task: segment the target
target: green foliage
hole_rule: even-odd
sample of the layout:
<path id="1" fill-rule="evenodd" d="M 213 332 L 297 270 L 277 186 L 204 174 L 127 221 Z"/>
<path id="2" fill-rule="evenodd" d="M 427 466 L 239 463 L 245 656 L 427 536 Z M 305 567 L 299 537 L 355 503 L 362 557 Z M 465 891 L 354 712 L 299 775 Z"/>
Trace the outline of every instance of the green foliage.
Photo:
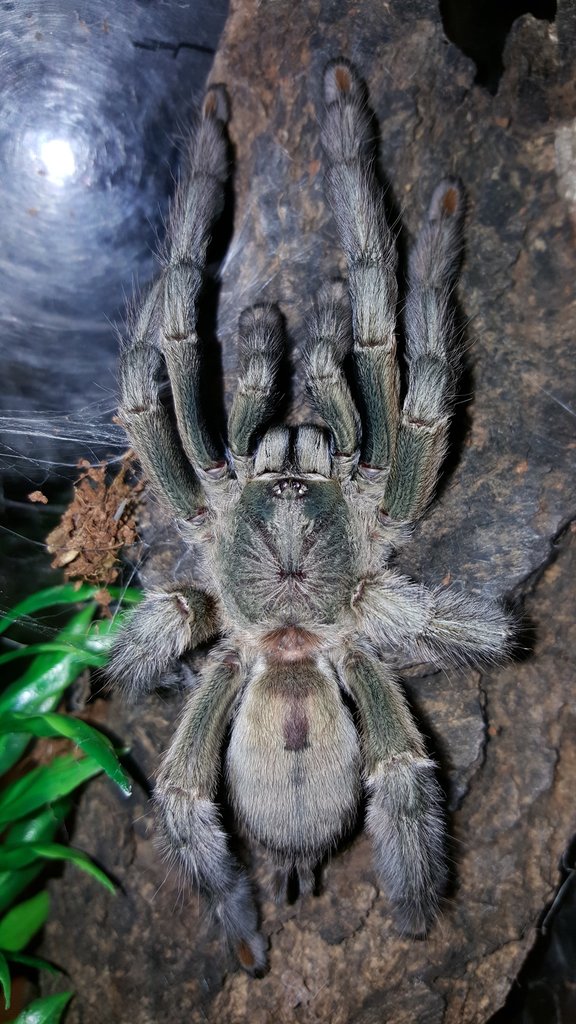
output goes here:
<path id="1" fill-rule="evenodd" d="M 79 586 L 73 583 L 67 583 L 44 589 L 33 594 L 15 606 L 11 611 L 0 617 L 0 633 L 5 632 L 13 623 L 33 614 L 38 611 L 63 605 L 73 605 L 93 599 L 99 592 L 101 588 L 83 584 Z M 114 587 L 107 587 L 107 591 L 113 599 L 122 601 L 125 605 L 136 604 L 142 599 L 139 591 L 131 589 L 121 589 Z"/>
<path id="2" fill-rule="evenodd" d="M 0 922 L 0 947 L 5 954 L 22 951 L 46 921 L 49 909 L 49 899 L 47 891 L 41 891 L 29 899 L 18 904 L 6 913 Z"/>
<path id="3" fill-rule="evenodd" d="M 0 655 L 0 666 L 24 657 L 30 659 L 24 673 L 0 693 L 0 777 L 10 771 L 11 781 L 0 780 L 0 832 L 4 833 L 0 849 L 0 986 L 4 992 L 6 1008 L 10 1007 L 11 985 L 9 963 L 13 962 L 54 972 L 56 968 L 40 958 L 27 955 L 24 950 L 44 924 L 49 912 L 49 898 L 46 889 L 18 902 L 18 898 L 38 876 L 48 860 L 70 861 L 114 893 L 114 884 L 87 854 L 54 841 L 60 826 L 71 806 L 71 794 L 89 779 L 103 771 L 128 795 L 131 783 L 110 740 L 83 720 L 54 711 L 67 688 L 85 668 L 104 667 L 112 639 L 122 617 L 96 622 L 95 587 L 66 584 L 35 593 L 0 618 L 0 633 L 4 633 L 12 624 L 36 612 L 59 605 L 82 605 L 53 641 L 19 648 Z M 71 741 L 80 752 L 60 754 L 51 761 L 20 772 L 18 762 L 35 737 L 62 737 Z M 18 1016 L 16 1024 L 58 1024 L 72 994 L 68 992 L 36 1000 Z M 136 591 L 119 592 L 110 587 L 113 596 L 131 604 L 140 599 Z"/>
<path id="4" fill-rule="evenodd" d="M 62 1017 L 62 1014 L 72 996 L 73 992 L 65 992 L 35 1000 L 23 1011 L 16 1018 L 15 1024 L 58 1024 Z"/>
<path id="5" fill-rule="evenodd" d="M 118 626 L 118 619 L 92 622 L 98 606 L 92 600 L 73 615 L 66 627 L 59 633 L 53 643 L 24 647 L 0 656 L 0 664 L 16 657 L 35 655 L 21 677 L 8 686 L 0 696 L 0 722 L 7 713 L 25 712 L 29 714 L 50 712 L 58 705 L 64 692 L 86 667 L 104 667 L 111 639 Z M 0 774 L 9 770 L 18 760 L 29 742 L 25 731 L 12 731 L 0 735 Z M 48 607 L 41 601 L 42 595 L 48 594 L 55 597 L 53 603 L 64 604 L 64 597 L 70 597 L 71 584 L 42 591 L 16 606 L 29 614 L 31 609 Z M 14 610 L 0 620 L 0 633 L 9 627 L 15 619 Z M 84 590 L 94 592 L 94 588 L 82 587 L 75 593 L 80 593 Z M 58 600 L 56 591 L 64 592 Z"/>
<path id="6" fill-rule="evenodd" d="M 50 842 L 56 834 L 62 822 L 71 809 L 71 800 L 67 796 L 52 803 L 38 813 L 22 820 L 7 830 L 4 836 L 4 848 L 9 848 L 19 844 L 42 842 Z M 44 862 L 38 857 L 26 867 L 15 870 L 0 870 L 0 913 L 4 912 L 43 870 Z"/>

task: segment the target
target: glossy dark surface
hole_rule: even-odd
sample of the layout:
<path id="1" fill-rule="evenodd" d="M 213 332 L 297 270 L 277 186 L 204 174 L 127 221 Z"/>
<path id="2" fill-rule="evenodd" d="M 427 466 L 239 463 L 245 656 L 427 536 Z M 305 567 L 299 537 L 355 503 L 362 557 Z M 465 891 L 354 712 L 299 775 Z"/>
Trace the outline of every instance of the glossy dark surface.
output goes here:
<path id="1" fill-rule="evenodd" d="M 122 319 L 125 303 L 136 281 L 141 288 L 154 272 L 154 255 L 183 142 L 206 77 L 225 16 L 225 3 L 128 0 L 112 5 L 90 0 L 22 0 L 0 3 L 0 354 L 3 378 L 0 412 L 40 419 L 40 413 L 75 415 L 79 422 L 46 432 L 89 436 L 93 426 L 111 421 L 109 413 L 115 406 L 115 370 L 117 339 L 111 323 Z M 31 456 L 39 465 L 74 462 L 78 452 L 57 438 L 4 434 L 3 471 L 35 475 L 20 456 Z M 103 430 L 109 443 L 114 438 L 114 428 Z M 31 434 L 46 433 L 30 424 Z"/>

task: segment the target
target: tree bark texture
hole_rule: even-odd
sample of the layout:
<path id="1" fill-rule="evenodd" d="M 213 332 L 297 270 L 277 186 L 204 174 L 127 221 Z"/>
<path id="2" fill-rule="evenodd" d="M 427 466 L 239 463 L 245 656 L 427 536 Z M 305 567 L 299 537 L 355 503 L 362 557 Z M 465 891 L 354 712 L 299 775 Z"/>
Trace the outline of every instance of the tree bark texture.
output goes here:
<path id="1" fill-rule="evenodd" d="M 316 0 L 306 3 L 234 0 L 211 78 L 227 85 L 233 106 L 230 130 L 234 151 L 234 232 L 222 278 L 219 321 L 223 380 L 230 395 L 237 374 L 234 335 L 237 313 L 252 301 L 279 301 L 290 331 L 296 382 L 295 419 L 303 418 L 298 357 L 310 304 L 321 281 L 344 271 L 331 217 L 323 197 L 318 123 L 322 66 L 339 53 L 352 59 L 365 79 L 380 128 L 380 164 L 391 215 L 398 223 L 401 263 L 436 183 L 450 173 L 462 179 L 467 194 L 466 251 L 458 298 L 467 362 L 451 455 L 434 510 L 419 529 L 402 567 L 430 585 L 448 581 L 495 596 L 522 597 L 535 628 L 534 650 L 524 659 L 492 672 L 409 673 L 406 685 L 415 713 L 441 766 L 449 811 L 454 883 L 440 920 L 426 942 L 398 936 L 372 871 L 369 844 L 361 835 L 327 863 L 321 895 L 278 907 L 266 894 L 267 864 L 258 850 L 248 851 L 261 892 L 263 928 L 270 941 L 270 972 L 258 982 L 233 969 L 195 894 L 182 893 L 154 847 L 147 795 L 139 788 L 127 805 L 103 778 L 90 785 L 80 802 L 74 843 L 95 853 L 122 885 L 115 898 L 70 868 L 53 886 L 53 913 L 45 934 L 44 951 L 68 970 L 76 995 L 67 1020 L 72 1024 L 176 1022 L 382 1024 L 484 1024 L 501 1005 L 533 944 L 540 915 L 559 884 L 558 862 L 575 828 L 574 595 L 576 552 L 571 524 L 576 506 L 574 231 L 576 220 L 576 89 L 573 70 L 576 9 L 562 0 L 553 24 L 525 15 L 513 25 L 504 54 L 505 70 L 495 96 L 474 83 L 475 65 L 445 38 L 437 4 L 431 0 L 386 3 Z M 135 709 L 114 700 L 108 722 L 131 747 L 143 775 L 151 779 L 178 717 L 179 701 L 151 698 Z M 159 579 L 182 556 L 168 524 L 156 528 L 143 575 Z"/>

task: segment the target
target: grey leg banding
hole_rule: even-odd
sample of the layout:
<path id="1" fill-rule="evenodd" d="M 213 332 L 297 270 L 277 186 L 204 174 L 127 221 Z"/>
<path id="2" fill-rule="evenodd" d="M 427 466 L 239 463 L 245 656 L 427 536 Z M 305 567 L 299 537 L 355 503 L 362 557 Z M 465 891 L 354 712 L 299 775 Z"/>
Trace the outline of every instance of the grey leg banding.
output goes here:
<path id="1" fill-rule="evenodd" d="M 374 170 L 371 117 L 365 101 L 365 90 L 352 65 L 341 59 L 328 64 L 324 76 L 324 93 L 327 106 L 322 127 L 322 143 L 327 161 L 326 190 L 337 225 L 340 242 L 347 258 L 354 336 L 353 354 L 359 395 L 363 403 L 364 425 L 361 457 L 367 464 L 380 467 L 388 465 L 394 450 L 399 414 L 399 377 L 396 353 L 395 325 L 397 294 L 396 269 L 397 258 L 394 239 L 386 221 L 382 191 Z"/>
<path id="2" fill-rule="evenodd" d="M 465 594 L 449 589 L 429 589 L 392 570 L 384 569 L 359 582 L 351 603 L 362 632 L 386 652 L 402 652 L 417 661 L 430 661 L 439 666 L 471 664 L 480 666 L 500 661 L 510 654 L 518 633 L 518 624 L 514 615 L 499 603 L 474 595 Z"/>
<path id="3" fill-rule="evenodd" d="M 251 973 L 261 972 L 266 964 L 265 943 L 258 929 L 258 916 L 249 880 L 244 870 L 231 854 L 214 799 L 218 783 L 221 749 L 227 725 L 243 679 L 239 666 L 219 664 L 212 667 L 202 685 L 190 697 L 174 739 L 162 763 L 155 794 L 161 840 L 167 857 L 175 862 L 203 894 L 210 909 L 220 922 L 227 940 L 242 966 Z"/>
<path id="4" fill-rule="evenodd" d="M 150 480 L 157 495 L 179 519 L 194 517 L 205 504 L 205 496 L 197 476 L 189 465 L 167 409 L 161 397 L 164 373 L 164 363 L 157 344 L 161 285 L 159 281 L 148 295 L 133 325 L 131 342 L 122 348 L 119 374 L 121 397 L 119 413 L 145 474 Z"/>
<path id="5" fill-rule="evenodd" d="M 368 791 L 367 828 L 373 839 L 376 868 L 402 928 L 413 934 L 424 934 L 436 917 L 440 898 L 446 883 L 446 865 L 441 792 L 435 777 L 435 766 L 427 756 L 421 737 L 411 716 L 404 697 L 389 668 L 361 652 L 356 652 L 345 659 L 344 677 L 359 710 Z"/>
<path id="6" fill-rule="evenodd" d="M 310 324 L 310 341 L 305 354 L 307 390 L 314 406 L 331 432 L 336 453 L 351 456 L 358 450 L 361 439 L 360 419 L 342 368 L 343 360 L 351 349 L 352 337 L 350 302 L 343 282 L 333 282 L 319 291 L 313 317 Z"/>
<path id="7" fill-rule="evenodd" d="M 206 251 L 212 229 L 224 206 L 224 191 L 228 170 L 227 140 L 225 125 L 228 115 L 228 103 L 224 87 L 214 86 L 206 94 L 198 133 L 189 150 L 188 175 L 180 184 L 172 207 L 166 252 L 166 266 L 163 276 L 161 342 L 171 383 L 179 434 L 190 463 L 209 471 L 224 460 L 224 447 L 211 437 L 202 406 L 200 390 L 200 347 L 197 332 L 197 305 L 202 286 L 206 262 Z"/>
<path id="8" fill-rule="evenodd" d="M 140 605 L 128 615 L 128 620 L 113 642 L 107 674 L 129 698 L 135 699 L 163 683 L 163 674 L 169 671 L 175 660 L 187 651 L 208 640 L 218 632 L 219 622 L 214 600 L 204 592 L 191 587 L 182 586 L 169 590 L 148 593 Z"/>
<path id="9" fill-rule="evenodd" d="M 277 307 L 268 303 L 247 308 L 240 316 L 239 333 L 241 360 L 241 371 L 228 423 L 229 443 L 233 455 L 244 457 L 252 454 L 256 435 L 263 430 L 276 407 L 278 398 L 277 375 L 284 345 L 282 318 Z"/>
<path id="10" fill-rule="evenodd" d="M 383 501 L 383 510 L 393 520 L 413 522 L 424 514 L 433 495 L 448 443 L 448 430 L 454 402 L 459 354 L 453 344 L 453 314 L 451 295 L 461 255 L 464 200 L 461 184 L 454 179 L 447 179 L 436 188 L 431 201 L 426 222 L 420 232 L 410 258 L 408 287 L 405 314 L 408 389 L 402 412 L 395 454 Z"/>

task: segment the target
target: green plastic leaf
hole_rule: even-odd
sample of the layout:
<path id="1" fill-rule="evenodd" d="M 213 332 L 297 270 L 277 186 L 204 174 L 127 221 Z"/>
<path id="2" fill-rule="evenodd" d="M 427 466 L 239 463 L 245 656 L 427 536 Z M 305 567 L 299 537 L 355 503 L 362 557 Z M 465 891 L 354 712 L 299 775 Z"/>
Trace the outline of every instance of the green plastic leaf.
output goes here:
<path id="1" fill-rule="evenodd" d="M 69 754 L 56 757 L 49 765 L 41 765 L 33 769 L 24 776 L 8 785 L 0 795 L 0 826 L 4 826 L 31 814 L 39 808 L 72 792 L 89 779 L 100 773 L 102 769 L 101 765 L 89 756 L 78 760 Z"/>
<path id="2" fill-rule="evenodd" d="M 113 638 L 124 622 L 125 614 L 118 614 L 111 618 L 91 623 L 85 631 L 80 630 L 80 637 L 76 639 L 76 629 L 71 629 L 69 625 L 59 636 L 67 636 L 67 640 L 60 639 L 21 646 L 20 648 L 0 654 L 0 665 L 8 664 L 12 661 L 40 654 L 68 654 L 77 655 L 87 666 L 102 667 L 106 664 L 106 657 L 111 647 Z M 89 619 L 88 610 L 93 614 L 97 607 L 91 605 L 79 614 L 76 621 L 82 626 Z M 13 684 L 8 695 L 17 694 L 20 687 Z M 3 695 L 2 704 L 6 703 Z"/>
<path id="3" fill-rule="evenodd" d="M 11 1001 L 11 980 L 9 968 L 6 958 L 2 952 L 0 952 L 0 984 L 2 987 L 4 995 L 5 1009 L 9 1009 Z"/>
<path id="4" fill-rule="evenodd" d="M 97 730 L 80 719 L 55 713 L 35 715 L 17 713 L 5 714 L 0 720 L 0 734 L 24 732 L 40 737 L 61 736 L 70 739 L 99 764 L 109 777 L 128 795 L 131 791 L 131 786 L 129 778 L 119 761 L 118 757 L 110 740 Z"/>
<path id="5" fill-rule="evenodd" d="M 10 844 L 42 842 L 50 842 L 54 837 L 62 821 L 70 811 L 73 802 L 68 796 L 56 801 L 36 815 L 15 823 L 5 834 L 5 841 Z M 14 871 L 0 871 L 0 913 L 4 912 L 40 873 L 43 869 L 43 861 L 38 859 L 29 867 Z"/>
<path id="6" fill-rule="evenodd" d="M 49 911 L 49 897 L 47 891 L 42 891 L 36 895 L 12 908 L 0 921 L 0 948 L 4 953 L 18 952 L 24 948 L 45 922 Z"/>
<path id="7" fill-rule="evenodd" d="M 8 956 L 8 961 L 22 964 L 26 966 L 30 966 L 39 970 L 44 970 L 54 975 L 62 974 L 62 969 L 40 957 L 32 956 L 19 953 L 10 953 Z"/>
<path id="8" fill-rule="evenodd" d="M 86 585 L 78 587 L 73 584 L 63 584 L 44 589 L 30 595 L 21 602 L 14 606 L 10 611 L 0 618 L 0 633 L 4 632 L 16 621 L 43 609 L 65 604 L 74 604 L 92 599 L 98 588 Z"/>
<path id="9" fill-rule="evenodd" d="M 16 650 L 10 651 L 0 655 L 0 666 L 22 658 L 40 654 L 70 654 L 79 657 L 85 665 L 95 667 L 103 667 L 105 663 L 105 658 L 99 656 L 81 645 L 74 645 L 54 641 L 24 646 Z"/>
<path id="10" fill-rule="evenodd" d="M 35 657 L 23 675 L 6 689 L 0 698 L 0 717 L 8 712 L 17 711 L 43 712 L 52 710 L 58 703 L 63 693 L 78 676 L 86 666 L 85 656 L 80 652 L 68 649 L 68 653 L 39 654 Z M 24 734 L 8 734 L 0 737 L 0 774 L 4 773 L 16 763 L 29 743 L 29 738 Z M 74 616 L 66 628 L 58 634 L 57 641 L 67 643 L 69 638 L 73 645 L 78 636 L 84 637 L 88 626 L 96 607 L 90 605 Z"/>
<path id="11" fill-rule="evenodd" d="M 113 619 L 90 624 L 98 606 L 92 602 L 80 610 L 48 646 L 42 644 L 34 645 L 36 655 L 22 676 L 3 691 L 0 697 L 0 715 L 13 711 L 49 712 L 57 706 L 63 693 L 86 667 L 102 667 L 105 663 L 102 659 L 110 650 L 112 634 L 122 625 L 123 616 L 117 616 Z M 62 603 L 76 603 L 80 600 L 92 597 L 98 592 L 98 588 L 85 585 L 77 589 L 72 583 L 45 589 L 32 595 L 0 620 L 0 633 L 20 616 Z M 6 735 L 0 738 L 0 775 L 12 768 L 23 753 L 29 741 L 24 733 Z M 138 603 L 141 599 L 141 592 L 132 589 L 109 588 L 110 594 L 128 604 Z M 0 664 L 31 655 L 30 646 L 20 650 L 7 652 L 0 657 Z"/>
<path id="12" fill-rule="evenodd" d="M 75 583 L 58 585 L 36 592 L 15 606 L 5 615 L 0 618 L 0 633 L 5 632 L 16 620 L 33 614 L 43 609 L 60 605 L 73 604 L 92 599 L 103 588 L 84 584 L 78 587 Z M 133 588 L 122 589 L 117 587 L 106 587 L 114 600 L 120 600 L 125 604 L 137 604 L 142 598 L 141 592 Z"/>
<path id="13" fill-rule="evenodd" d="M 61 823 L 69 813 L 72 807 L 72 801 L 68 796 L 60 800 L 56 801 L 33 816 L 17 822 L 5 833 L 5 840 L 8 844 L 27 843 L 51 841 Z"/>
<path id="14" fill-rule="evenodd" d="M 37 655 L 23 676 L 7 687 L 0 699 L 0 718 L 8 712 L 24 711 L 33 712 L 48 712 L 55 708 L 61 696 L 86 667 L 93 664 L 93 654 L 82 651 L 78 646 L 79 636 L 83 642 L 96 605 L 89 605 L 76 614 L 66 628 L 57 635 L 56 642 L 65 644 L 67 651 Z M 0 775 L 10 769 L 24 753 L 31 739 L 19 731 L 17 734 L 8 733 L 0 737 Z"/>
<path id="15" fill-rule="evenodd" d="M 45 866 L 42 860 L 36 860 L 30 867 L 16 871 L 4 871 L 0 872 L 0 913 L 4 912 L 22 892 L 26 890 L 32 881 L 39 876 Z"/>
<path id="16" fill-rule="evenodd" d="M 35 1000 L 23 1011 L 17 1017 L 14 1024 L 57 1024 L 61 1021 L 62 1015 L 67 1005 L 73 994 L 72 992 L 66 992 L 59 994 L 45 997 Z"/>
<path id="17" fill-rule="evenodd" d="M 91 859 L 87 854 L 79 850 L 55 843 L 25 843 L 17 845 L 0 845 L 0 869 L 17 870 L 29 866 L 38 858 L 70 861 L 95 878 L 111 892 L 115 893 L 116 889 L 113 882 L 107 876 Z"/>
<path id="18" fill-rule="evenodd" d="M 34 710 L 38 711 L 51 710 L 59 699 L 63 691 L 76 677 L 82 669 L 82 653 L 76 649 L 63 653 L 37 655 L 31 663 L 22 677 L 7 687 L 0 697 L 0 712 L 9 711 Z M 96 610 L 96 605 L 90 604 L 80 610 L 56 636 L 55 642 L 73 646 L 79 637 L 84 637 Z"/>

